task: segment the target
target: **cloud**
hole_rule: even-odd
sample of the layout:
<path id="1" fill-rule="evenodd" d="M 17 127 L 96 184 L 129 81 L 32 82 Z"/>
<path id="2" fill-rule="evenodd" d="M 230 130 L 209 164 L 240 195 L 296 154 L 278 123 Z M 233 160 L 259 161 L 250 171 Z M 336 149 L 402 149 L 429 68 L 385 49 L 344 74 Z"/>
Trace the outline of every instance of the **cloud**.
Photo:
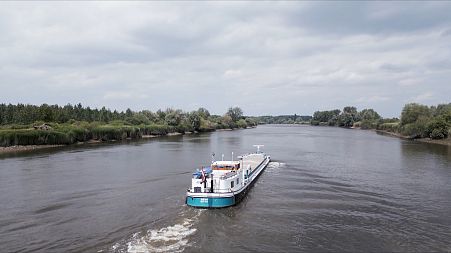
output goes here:
<path id="1" fill-rule="evenodd" d="M 139 99 L 143 99 L 148 98 L 148 95 L 144 94 L 135 93 L 126 91 L 108 91 L 103 97 L 103 99 L 108 100 L 124 100 Z"/>
<path id="2" fill-rule="evenodd" d="M 424 102 L 432 99 L 433 97 L 433 93 L 431 92 L 426 92 L 422 93 L 412 98 L 411 100 L 417 102 Z"/>
<path id="3" fill-rule="evenodd" d="M 394 2 L 390 3 L 382 2 L 369 2 L 365 3 L 349 2 L 345 3 L 333 2 L 322 2 L 318 3 L 309 3 L 301 15 L 294 15 L 290 17 L 291 23 L 296 26 L 306 27 L 311 33 L 327 33 L 336 36 L 340 36 L 344 34 L 377 34 L 388 35 L 400 33 L 409 33 L 427 30 L 433 27 L 437 27 L 449 25 L 451 18 L 449 15 L 450 5 L 447 3 L 412 3 L 406 4 L 402 2 Z"/>
<path id="4" fill-rule="evenodd" d="M 423 81 L 421 79 L 409 78 L 401 80 L 397 83 L 401 86 L 414 86 L 419 84 Z"/>
<path id="5" fill-rule="evenodd" d="M 356 102 L 360 103 L 365 102 L 380 102 L 390 100 L 390 98 L 386 96 L 373 95 L 375 96 L 363 97 L 361 97 L 356 100 Z"/>
<path id="6" fill-rule="evenodd" d="M 226 78 L 236 78 L 241 76 L 242 74 L 243 73 L 239 70 L 229 69 L 230 70 L 226 70 L 223 75 Z"/>
<path id="7" fill-rule="evenodd" d="M 172 107 L 193 110 L 200 105 L 220 115 L 231 105 L 238 105 L 249 115 L 272 114 L 310 114 L 319 109 L 334 109 L 355 103 L 360 107 L 372 107 L 386 117 L 397 116 L 404 103 L 421 100 L 430 104 L 449 102 L 451 71 L 451 36 L 448 36 L 451 29 L 451 5 L 445 2 L 413 2 L 408 4 L 395 2 L 352 2 L 342 3 L 284 2 L 266 3 L 230 2 L 205 2 L 198 4 L 178 2 L 76 2 L 40 3 L 0 2 L 0 48 L 4 53 L 0 54 L 0 102 L 13 103 L 81 103 L 94 107 L 106 106 L 113 109 L 124 110 L 129 107 L 136 110 Z M 428 92 L 434 95 L 420 97 Z"/>

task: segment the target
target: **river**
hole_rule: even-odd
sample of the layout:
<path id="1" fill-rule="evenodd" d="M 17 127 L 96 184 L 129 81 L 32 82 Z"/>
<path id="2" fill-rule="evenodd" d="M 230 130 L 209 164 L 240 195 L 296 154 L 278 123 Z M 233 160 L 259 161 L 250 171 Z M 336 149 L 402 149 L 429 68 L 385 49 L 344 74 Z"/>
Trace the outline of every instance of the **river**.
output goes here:
<path id="1" fill-rule="evenodd" d="M 379 135 L 371 131 L 355 130 L 327 127 L 268 125 L 251 129 L 166 137 L 129 142 L 71 146 L 61 148 L 0 156 L 0 244 L 2 252 L 222 252 L 361 251 L 451 251 L 451 147 L 415 142 Z M 264 150 L 273 160 L 241 203 L 231 208 L 211 210 L 194 209 L 184 205 L 184 196 L 194 169 L 211 162 L 211 152 L 230 160 L 231 152 L 238 154 L 254 151 L 253 144 L 265 144 Z"/>

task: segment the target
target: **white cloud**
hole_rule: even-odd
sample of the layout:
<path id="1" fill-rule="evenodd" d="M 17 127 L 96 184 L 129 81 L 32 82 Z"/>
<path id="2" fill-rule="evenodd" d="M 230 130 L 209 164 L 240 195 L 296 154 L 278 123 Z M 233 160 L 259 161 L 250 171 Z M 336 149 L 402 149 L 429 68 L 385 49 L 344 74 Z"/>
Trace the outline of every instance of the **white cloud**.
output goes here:
<path id="1" fill-rule="evenodd" d="M 241 76 L 242 74 L 241 70 L 228 69 L 230 70 L 226 70 L 223 75 L 226 78 L 236 78 Z"/>
<path id="2" fill-rule="evenodd" d="M 423 81 L 421 79 L 413 78 L 406 78 L 408 79 L 403 79 L 398 82 L 400 86 L 414 86 L 419 84 Z"/>
<path id="3" fill-rule="evenodd" d="M 431 100 L 433 97 L 434 96 L 432 92 L 426 92 L 422 93 L 412 98 L 411 100 L 415 102 L 423 102 Z"/>
<path id="4" fill-rule="evenodd" d="M 240 105 L 247 114 L 310 114 L 316 110 L 339 108 L 356 102 L 359 107 L 372 107 L 385 116 L 398 116 L 403 104 L 412 100 L 433 103 L 449 102 L 451 73 L 451 36 L 446 36 L 451 29 L 451 5 L 438 3 L 414 3 L 408 6 L 396 3 L 351 3 L 345 6 L 336 4 L 285 2 L 270 3 L 212 2 L 197 4 L 178 2 L 91 2 L 19 3 L 0 3 L 0 102 L 23 103 L 81 103 L 94 107 L 106 106 L 117 110 L 174 107 L 191 110 L 198 106 L 209 108 L 213 113 L 221 114 L 231 105 Z"/>
<path id="5" fill-rule="evenodd" d="M 386 96 L 384 96 L 374 95 L 376 96 L 362 97 L 359 98 L 355 101 L 359 103 L 368 102 L 372 103 L 373 102 L 380 102 L 390 100 L 390 98 Z"/>
<path id="6" fill-rule="evenodd" d="M 144 94 L 135 93 L 126 91 L 108 91 L 103 97 L 103 99 L 110 100 L 126 100 L 139 99 L 143 99 L 148 98 L 148 95 Z"/>

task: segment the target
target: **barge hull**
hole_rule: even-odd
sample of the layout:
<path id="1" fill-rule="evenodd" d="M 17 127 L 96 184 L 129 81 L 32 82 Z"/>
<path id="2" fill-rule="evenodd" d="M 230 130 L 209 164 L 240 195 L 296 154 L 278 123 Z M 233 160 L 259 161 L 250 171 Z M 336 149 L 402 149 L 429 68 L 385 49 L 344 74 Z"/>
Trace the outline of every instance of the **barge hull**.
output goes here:
<path id="1" fill-rule="evenodd" d="M 231 196 L 224 197 L 208 196 L 207 194 L 204 196 L 187 196 L 185 202 L 187 205 L 198 208 L 223 208 L 233 206 L 239 203 L 246 195 L 266 168 L 270 161 L 270 158 L 268 157 L 260 164 L 258 169 L 258 173 L 254 179 L 242 190 L 235 195 Z"/>
<path id="2" fill-rule="evenodd" d="M 229 197 L 195 197 L 187 196 L 186 199 L 186 204 L 190 206 L 202 208 L 221 208 L 236 205 L 235 196 Z"/>

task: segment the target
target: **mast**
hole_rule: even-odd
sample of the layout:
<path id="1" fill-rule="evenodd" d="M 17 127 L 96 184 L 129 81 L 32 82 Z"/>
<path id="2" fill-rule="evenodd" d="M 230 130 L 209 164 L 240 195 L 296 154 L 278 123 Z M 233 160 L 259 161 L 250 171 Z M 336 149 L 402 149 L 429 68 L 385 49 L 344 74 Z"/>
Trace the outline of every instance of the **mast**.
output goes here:
<path id="1" fill-rule="evenodd" d="M 260 147 L 264 147 L 264 145 L 254 145 L 252 146 L 257 147 L 257 153 L 260 153 Z"/>

